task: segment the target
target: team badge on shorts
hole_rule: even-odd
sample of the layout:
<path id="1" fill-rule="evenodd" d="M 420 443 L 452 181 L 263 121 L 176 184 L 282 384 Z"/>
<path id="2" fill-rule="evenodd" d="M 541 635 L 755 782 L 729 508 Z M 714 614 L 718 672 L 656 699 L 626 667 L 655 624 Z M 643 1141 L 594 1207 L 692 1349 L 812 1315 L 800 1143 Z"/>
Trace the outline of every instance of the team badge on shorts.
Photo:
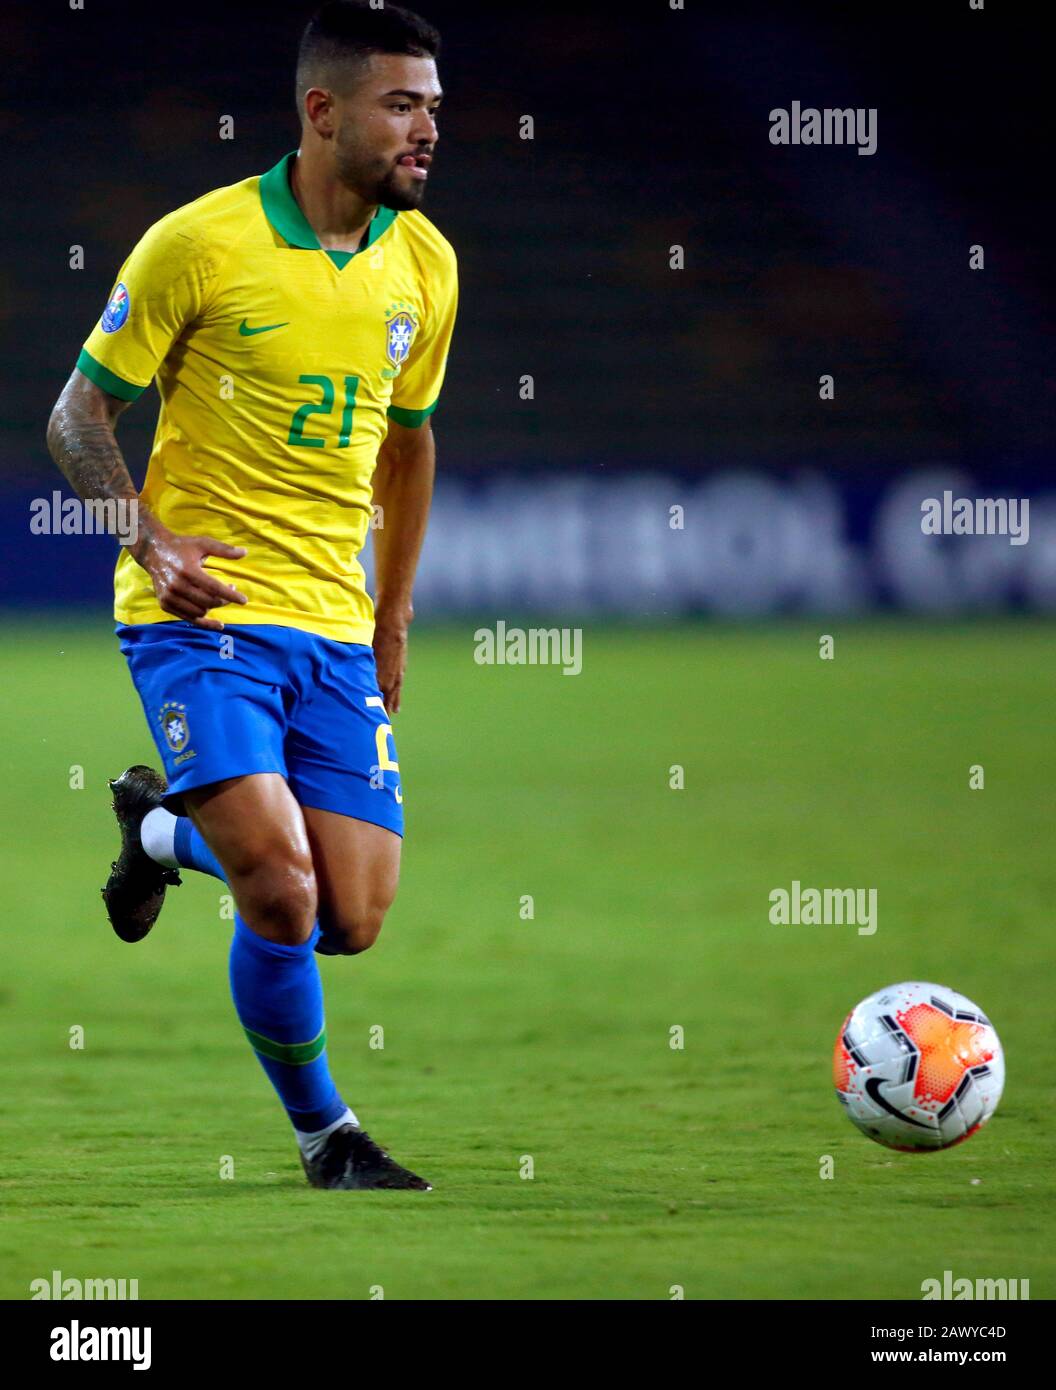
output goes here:
<path id="1" fill-rule="evenodd" d="M 130 298 L 128 290 L 122 282 L 118 282 L 114 289 L 102 315 L 101 326 L 104 332 L 111 333 L 121 328 L 127 319 L 130 307 Z"/>
<path id="2" fill-rule="evenodd" d="M 391 367 L 383 369 L 382 376 L 389 379 L 398 375 L 409 353 L 418 324 L 411 306 L 402 301 L 398 301 L 387 309 L 386 328 L 386 355 Z"/>
<path id="3" fill-rule="evenodd" d="M 166 742 L 170 750 L 176 754 L 183 754 L 188 747 L 190 734 L 185 705 L 171 701 L 164 704 L 159 714 L 159 719 Z M 185 757 L 177 760 L 184 761 Z"/>

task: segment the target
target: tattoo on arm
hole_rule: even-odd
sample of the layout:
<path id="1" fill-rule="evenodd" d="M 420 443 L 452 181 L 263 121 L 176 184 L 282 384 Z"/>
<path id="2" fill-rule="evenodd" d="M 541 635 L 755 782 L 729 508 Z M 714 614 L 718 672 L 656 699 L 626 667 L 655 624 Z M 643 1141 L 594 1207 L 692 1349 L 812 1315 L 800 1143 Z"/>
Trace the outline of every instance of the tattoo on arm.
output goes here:
<path id="1" fill-rule="evenodd" d="M 138 492 L 132 480 L 114 434 L 114 425 L 125 406 L 106 395 L 75 372 L 54 407 L 47 429 L 47 443 L 53 460 L 83 501 L 123 501 L 134 504 L 135 525 L 128 538 L 119 537 L 140 564 L 151 546 L 155 525 L 147 510 L 138 500 Z"/>
<path id="2" fill-rule="evenodd" d="M 53 460 L 83 500 L 139 497 L 137 493 L 109 422 L 86 418 L 60 402 L 52 416 L 48 429 L 48 444 Z"/>

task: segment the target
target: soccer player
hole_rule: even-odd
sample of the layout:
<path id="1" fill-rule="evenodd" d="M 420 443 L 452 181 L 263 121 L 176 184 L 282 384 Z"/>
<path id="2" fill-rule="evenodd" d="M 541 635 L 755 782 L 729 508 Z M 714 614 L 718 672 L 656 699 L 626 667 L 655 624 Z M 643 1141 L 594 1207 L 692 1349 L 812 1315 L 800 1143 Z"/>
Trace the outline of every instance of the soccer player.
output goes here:
<path id="1" fill-rule="evenodd" d="M 397 887 L 403 820 L 399 767 L 388 717 L 400 708 L 415 573 L 430 506 L 435 455 L 430 419 L 442 384 L 456 309 L 457 279 L 453 249 L 419 210 L 437 141 L 439 36 L 421 17 L 392 5 L 373 10 L 364 0 L 330 0 L 308 24 L 300 44 L 296 78 L 302 133 L 299 148 L 264 174 L 206 194 L 152 225 L 132 252 L 53 412 L 47 433 L 53 458 L 83 499 L 138 499 L 113 433 L 120 414 L 156 378 L 162 406 L 138 512 L 138 535 L 120 554 L 115 575 L 117 633 L 167 774 L 135 766 L 111 783 L 123 846 L 103 892 L 111 922 L 122 940 L 138 941 L 151 930 L 179 867 L 211 873 L 229 884 L 237 911 L 230 957 L 230 982 L 238 1019 L 291 1119 L 309 1183 L 321 1188 L 430 1188 L 372 1141 L 330 1078 L 317 952 L 353 955 L 374 943 Z M 375 515 L 376 603 L 372 604 L 356 559 Z"/>

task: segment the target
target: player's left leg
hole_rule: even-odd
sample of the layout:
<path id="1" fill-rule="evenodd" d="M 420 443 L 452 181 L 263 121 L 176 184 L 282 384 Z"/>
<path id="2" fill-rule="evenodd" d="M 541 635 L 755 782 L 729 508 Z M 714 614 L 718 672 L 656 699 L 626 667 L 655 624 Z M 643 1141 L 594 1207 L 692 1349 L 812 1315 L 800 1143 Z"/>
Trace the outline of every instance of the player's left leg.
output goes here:
<path id="1" fill-rule="evenodd" d="M 385 915 L 397 891 L 402 843 L 401 836 L 388 828 L 339 813 L 302 806 L 317 882 L 321 936 L 316 950 L 327 955 L 355 955 L 369 948 L 378 937 Z"/>
<path id="2" fill-rule="evenodd" d="M 311 637 L 304 640 L 287 676 L 297 698 L 290 704 L 284 749 L 289 785 L 301 809 L 316 881 L 319 936 L 315 949 L 322 954 L 353 955 L 368 948 L 377 936 L 398 884 L 403 825 L 402 789 L 393 736 L 377 681 L 374 654 L 369 646 Z M 331 1165 L 339 1169 L 343 1160 L 337 1141 Z M 325 1154 L 320 1162 L 324 1168 L 332 1159 Z"/>
<path id="3" fill-rule="evenodd" d="M 393 804 L 384 817 L 402 826 L 397 786 L 372 790 L 377 760 L 395 766 L 382 746 L 384 717 L 369 648 L 319 641 L 297 630 L 253 624 L 239 631 L 231 665 L 215 652 L 212 634 L 177 623 L 146 629 L 122 628 L 122 643 L 147 715 L 162 711 L 153 733 L 170 782 L 145 768 L 114 782 L 135 784 L 134 805 L 122 806 L 122 845 L 136 848 L 121 894 L 107 901 L 129 940 L 141 939 L 157 916 L 158 893 L 133 903 L 133 891 L 153 890 L 157 867 L 179 863 L 228 881 L 239 911 L 231 955 L 231 984 L 239 1019 L 295 1126 L 306 1174 L 313 1186 L 344 1189 L 377 1187 L 428 1190 L 428 1183 L 393 1162 L 359 1125 L 338 1094 L 327 1068 L 321 980 L 314 953 L 318 896 L 312 851 L 298 790 L 306 789 L 328 810 L 373 806 L 377 796 Z M 364 945 L 363 922 L 376 932 L 380 896 L 395 890 L 392 846 L 380 859 L 360 834 L 353 845 L 324 825 L 317 833 L 321 857 L 334 850 L 353 856 L 372 886 L 354 900 L 356 949 Z M 192 818 L 171 816 L 161 803 L 179 796 Z M 287 768 L 286 742 L 299 760 L 295 775 Z M 345 949 L 350 920 L 346 914 L 337 949 Z M 343 881 L 331 867 L 327 878 L 339 886 Z M 296 729 L 287 719 L 291 709 L 299 714 Z"/>
<path id="4" fill-rule="evenodd" d="M 390 829 L 343 814 L 310 807 L 302 807 L 319 888 L 319 924 L 322 932 L 316 950 L 325 955 L 355 955 L 369 948 L 378 937 L 386 912 L 394 900 L 398 885 L 402 838 Z M 226 881 L 224 869 L 189 816 L 176 816 L 158 805 L 144 816 L 139 830 L 143 849 L 155 865 L 195 870 Z"/>

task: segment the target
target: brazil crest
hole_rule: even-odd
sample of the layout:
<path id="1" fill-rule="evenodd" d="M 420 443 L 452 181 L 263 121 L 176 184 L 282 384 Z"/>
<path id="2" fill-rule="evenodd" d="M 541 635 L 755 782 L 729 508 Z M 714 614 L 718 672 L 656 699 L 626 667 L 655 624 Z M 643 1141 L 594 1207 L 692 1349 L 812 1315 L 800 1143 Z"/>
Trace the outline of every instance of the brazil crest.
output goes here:
<path id="1" fill-rule="evenodd" d="M 392 375 L 397 375 L 409 354 L 418 325 L 412 309 L 401 302 L 391 307 L 386 318 L 386 357 L 392 369 Z"/>

